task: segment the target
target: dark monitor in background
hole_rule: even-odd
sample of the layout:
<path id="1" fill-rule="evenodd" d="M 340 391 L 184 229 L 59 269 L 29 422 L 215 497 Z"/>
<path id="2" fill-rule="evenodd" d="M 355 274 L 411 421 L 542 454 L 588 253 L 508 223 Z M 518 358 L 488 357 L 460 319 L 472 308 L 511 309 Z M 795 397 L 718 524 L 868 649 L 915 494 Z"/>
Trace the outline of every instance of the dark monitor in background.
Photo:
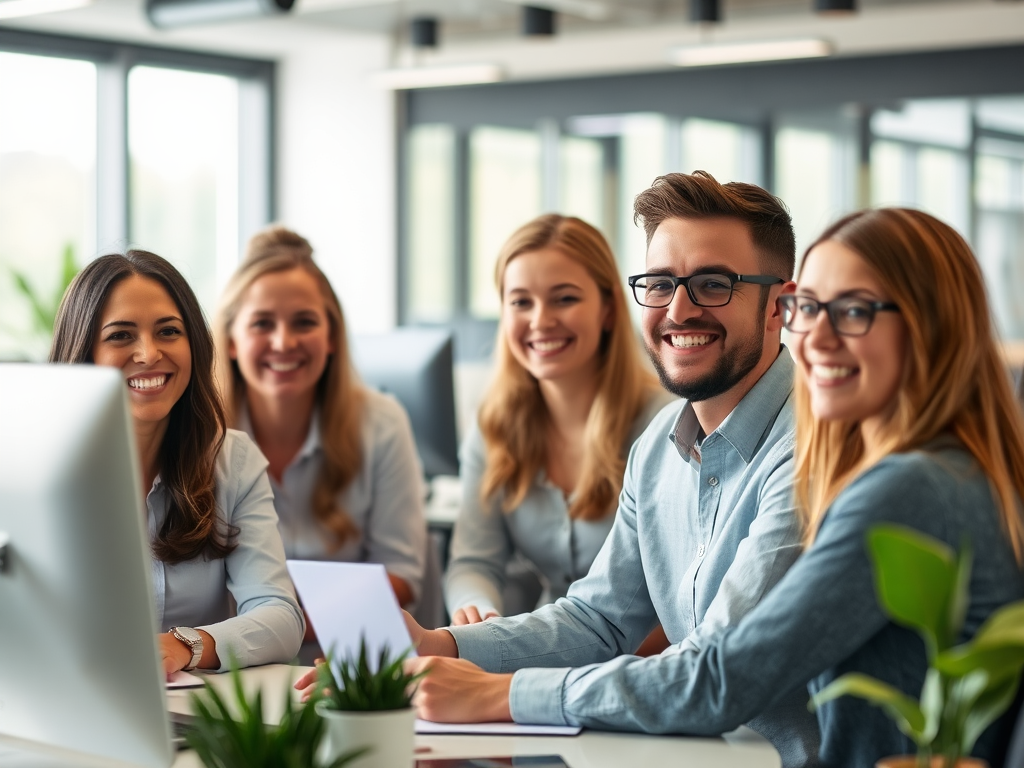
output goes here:
<path id="1" fill-rule="evenodd" d="M 151 561 L 141 484 L 123 374 L 108 366 L 0 364 L 0 735 L 97 756 L 104 761 L 159 768 L 170 765 L 173 758 L 162 673 L 156 638 L 156 612 L 151 584 Z M 2 754 L 0 763 L 10 764 L 10 754 Z"/>
<path id="2" fill-rule="evenodd" d="M 403 405 L 409 416 L 426 477 L 458 474 L 458 448 L 454 399 L 452 335 L 450 331 L 430 328 L 401 327 L 384 334 L 357 335 L 352 338 L 352 355 L 353 363 L 363 381 L 368 385 L 393 396 Z"/>

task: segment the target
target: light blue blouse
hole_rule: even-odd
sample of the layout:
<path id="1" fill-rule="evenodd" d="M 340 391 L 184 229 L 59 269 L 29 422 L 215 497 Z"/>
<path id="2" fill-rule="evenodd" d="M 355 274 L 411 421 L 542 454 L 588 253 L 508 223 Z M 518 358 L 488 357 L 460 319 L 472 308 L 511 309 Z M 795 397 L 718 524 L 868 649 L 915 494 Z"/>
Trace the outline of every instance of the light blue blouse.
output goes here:
<path id="1" fill-rule="evenodd" d="M 449 612 L 472 605 L 483 615 L 491 611 L 504 615 L 502 592 L 505 583 L 506 565 L 517 552 L 541 574 L 549 601 L 565 596 L 570 585 L 588 572 L 615 521 L 614 509 L 599 520 L 574 520 L 569 517 L 568 501 L 562 489 L 550 483 L 542 470 L 518 507 L 506 513 L 501 508 L 501 493 L 484 505 L 480 499 L 480 487 L 486 467 L 486 446 L 475 421 L 460 452 L 460 475 L 462 483 L 462 501 L 452 540 L 452 556 L 446 581 L 446 601 Z M 677 398 L 660 389 L 652 394 L 632 425 L 623 448 L 624 455 L 659 411 Z"/>
<path id="2" fill-rule="evenodd" d="M 328 533 L 312 515 L 311 498 L 324 461 L 318 413 L 314 415 L 305 443 L 283 473 L 280 483 L 270 478 L 286 556 L 290 559 L 349 562 L 368 562 L 383 564 L 387 572 L 404 579 L 417 598 L 421 591 L 426 558 L 427 534 L 424 509 L 425 485 L 409 419 L 401 405 L 391 396 L 367 389 L 361 425 L 362 465 L 350 484 L 340 493 L 339 501 L 360 531 L 360 535 L 349 540 L 339 549 L 334 549 Z M 248 414 L 243 409 L 238 427 L 254 436 Z"/>
<path id="3" fill-rule="evenodd" d="M 152 577 L 156 600 L 158 632 L 167 632 L 171 626 L 187 626 L 205 630 L 215 639 L 222 672 L 228 668 L 232 658 L 242 667 L 292 660 L 298 651 L 304 631 L 304 621 L 287 570 L 264 456 L 245 434 L 229 429 L 215 465 L 215 494 L 219 525 L 237 527 L 236 548 L 223 560 L 202 557 L 172 565 L 152 559 Z M 155 538 L 167 514 L 169 501 L 159 475 L 146 498 L 150 539 Z"/>

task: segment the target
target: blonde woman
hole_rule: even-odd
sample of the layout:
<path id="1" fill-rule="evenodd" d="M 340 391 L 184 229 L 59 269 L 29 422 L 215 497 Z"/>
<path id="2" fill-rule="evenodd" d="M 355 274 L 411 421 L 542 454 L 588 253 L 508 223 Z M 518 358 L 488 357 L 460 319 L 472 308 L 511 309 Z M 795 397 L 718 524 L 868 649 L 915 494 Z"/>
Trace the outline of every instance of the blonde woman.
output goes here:
<path id="1" fill-rule="evenodd" d="M 498 255 L 495 277 L 502 303 L 495 376 L 461 452 L 463 502 L 455 528 L 445 596 L 454 624 L 475 623 L 506 612 L 503 596 L 507 564 L 517 555 L 542 576 L 548 601 L 564 596 L 571 582 L 585 575 L 611 528 L 629 447 L 659 410 L 673 400 L 642 365 L 614 258 L 602 234 L 580 219 L 551 214 L 530 221 L 511 236 Z"/>
<path id="2" fill-rule="evenodd" d="M 420 655 L 409 671 L 431 670 L 416 693 L 420 717 L 434 720 L 515 721 L 695 735 L 724 733 L 777 705 L 787 692 L 806 685 L 815 692 L 846 672 L 868 673 L 917 699 L 928 668 L 924 646 L 916 632 L 890 621 L 878 606 L 865 534 L 878 523 L 897 524 L 926 533 L 957 549 L 968 539 L 975 553 L 963 632 L 956 642 L 967 641 L 998 608 L 1024 597 L 1024 425 L 996 342 L 981 271 L 966 242 L 951 227 L 918 210 L 884 209 L 853 214 L 829 228 L 805 255 L 795 295 L 780 296 L 797 363 L 797 496 L 808 548 L 775 587 L 739 623 L 704 637 L 699 651 L 670 651 L 646 660 L 631 655 L 570 670 L 560 659 L 612 632 L 620 617 L 600 615 L 568 600 L 526 616 L 495 621 L 485 637 L 443 631 L 411 628 Z M 842 768 L 869 767 L 885 756 L 915 752 L 914 745 L 881 710 L 858 698 L 842 697 L 819 708 L 820 764 Z M 998 766 L 1013 721 L 1008 712 L 981 735 L 973 754 Z M 537 662 L 559 668 L 525 668 Z"/>
<path id="3" fill-rule="evenodd" d="M 372 562 L 384 564 L 399 603 L 407 606 L 418 597 L 424 570 L 426 546 L 422 475 L 408 418 L 398 401 L 360 385 L 350 362 L 342 307 L 323 272 L 314 263 L 310 243 L 295 233 L 276 225 L 252 237 L 246 257 L 226 286 L 215 326 L 219 358 L 218 372 L 231 426 L 249 433 L 266 456 L 287 557 L 296 559 Z"/>

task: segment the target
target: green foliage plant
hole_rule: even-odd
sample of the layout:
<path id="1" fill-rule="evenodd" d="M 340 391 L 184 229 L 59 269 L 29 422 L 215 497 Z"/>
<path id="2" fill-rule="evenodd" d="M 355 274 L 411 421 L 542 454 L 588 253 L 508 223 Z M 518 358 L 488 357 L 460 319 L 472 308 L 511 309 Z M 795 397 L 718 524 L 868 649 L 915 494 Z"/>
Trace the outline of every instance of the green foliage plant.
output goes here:
<path id="1" fill-rule="evenodd" d="M 26 300 L 31 308 L 34 328 L 37 332 L 48 336 L 52 333 L 57 311 L 67 288 L 79 271 L 75 258 L 73 245 L 66 244 L 62 253 L 60 281 L 52 295 L 48 298 L 35 290 L 24 273 L 11 269 L 11 276 L 18 291 Z"/>
<path id="2" fill-rule="evenodd" d="M 334 674 L 333 653 L 329 654 L 327 663 L 319 665 L 315 699 L 323 702 L 324 707 L 335 710 L 368 712 L 401 710 L 411 706 L 413 686 L 425 673 L 411 675 L 404 672 L 404 663 L 409 653 L 409 648 L 394 659 L 386 643 L 380 650 L 375 671 L 370 666 L 365 637 L 361 640 L 358 658 L 347 657 L 338 664 L 338 678 Z"/>
<path id="3" fill-rule="evenodd" d="M 230 671 L 234 702 L 234 708 L 206 681 L 202 694 L 192 696 L 192 704 L 196 719 L 194 728 L 186 737 L 188 743 L 196 752 L 203 765 L 209 768 L 341 768 L 363 754 L 365 750 L 350 751 L 325 765 L 317 759 L 318 749 L 325 732 L 324 722 L 311 705 L 294 705 L 290 687 L 285 691 L 283 717 L 277 726 L 269 726 L 264 724 L 262 691 L 256 691 L 251 697 L 246 695 L 237 666 Z"/>
<path id="4" fill-rule="evenodd" d="M 933 756 L 943 768 L 953 768 L 961 756 L 969 755 L 980 735 L 1014 702 L 1024 661 L 1024 601 L 1009 604 L 992 614 L 968 643 L 954 645 L 961 632 L 968 607 L 972 551 L 966 542 L 958 554 L 944 543 L 912 529 L 893 525 L 879 525 L 868 531 L 868 548 L 873 561 L 876 590 L 881 607 L 893 622 L 917 631 L 924 640 L 929 666 L 919 700 L 912 699 L 897 688 L 863 674 L 851 673 L 841 676 L 812 698 L 811 709 L 844 695 L 858 696 L 882 708 L 917 746 L 917 767 L 932 766 Z"/>

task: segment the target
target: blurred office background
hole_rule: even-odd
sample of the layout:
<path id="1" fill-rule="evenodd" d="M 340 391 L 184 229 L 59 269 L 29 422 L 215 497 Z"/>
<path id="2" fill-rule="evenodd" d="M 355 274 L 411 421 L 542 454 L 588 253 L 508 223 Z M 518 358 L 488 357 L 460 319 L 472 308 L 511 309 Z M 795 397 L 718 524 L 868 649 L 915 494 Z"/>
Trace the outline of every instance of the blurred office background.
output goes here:
<path id="1" fill-rule="evenodd" d="M 720 179 L 756 182 L 781 195 L 793 212 L 800 249 L 837 215 L 864 205 L 902 204 L 924 208 L 956 226 L 975 247 L 985 271 L 999 328 L 1007 342 L 1024 342 L 1024 7 L 1020 0 L 816 0 L 799 0 L 570 0 L 540 3 L 554 34 L 523 35 L 524 7 L 513 0 L 298 0 L 290 12 L 156 30 L 147 20 L 142 0 L 0 0 L 0 358 L 39 358 L 47 349 L 39 315 L 13 275 L 17 272 L 43 304 L 54 304 L 66 245 L 77 263 L 131 243 L 169 257 L 190 279 L 209 313 L 248 236 L 269 221 L 283 221 L 309 238 L 342 299 L 354 333 L 382 332 L 402 323 L 451 327 L 470 388 L 478 389 L 493 336 L 498 306 L 491 274 L 497 248 L 517 225 L 549 209 L 580 216 L 601 227 L 615 246 L 624 276 L 643 270 L 644 236 L 632 221 L 632 198 L 662 172 L 706 169 Z M 766 41 L 796 43 L 824 57 L 701 67 L 676 65 L 694 51 Z M 496 82 L 396 89 L 396 78 L 418 76 Z M 719 22 L 692 22 L 694 8 Z"/>

